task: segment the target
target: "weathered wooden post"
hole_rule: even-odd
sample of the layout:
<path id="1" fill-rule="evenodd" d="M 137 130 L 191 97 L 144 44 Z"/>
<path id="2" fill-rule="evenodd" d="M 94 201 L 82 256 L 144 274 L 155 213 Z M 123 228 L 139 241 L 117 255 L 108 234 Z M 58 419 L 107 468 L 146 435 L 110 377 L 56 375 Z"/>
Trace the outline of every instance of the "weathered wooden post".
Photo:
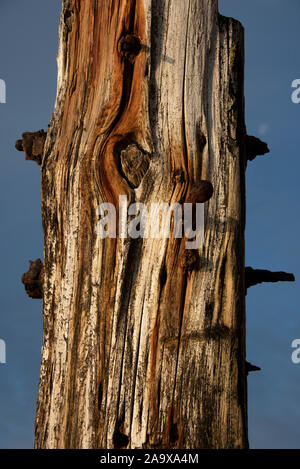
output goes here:
<path id="1" fill-rule="evenodd" d="M 245 351 L 245 305 L 244 252 L 246 139 L 244 119 L 244 60 L 243 29 L 239 22 L 219 15 L 217 0 L 93 0 L 64 0 L 59 30 L 58 83 L 57 100 L 47 135 L 42 161 L 42 209 L 44 236 L 43 287 L 44 317 L 44 339 L 36 423 L 36 448 L 246 448 L 248 444 Z M 160 239 L 100 239 L 96 234 L 98 204 L 108 201 L 118 207 L 119 195 L 126 195 L 131 202 L 181 204 L 189 199 L 200 180 L 208 180 L 213 185 L 213 195 L 205 205 L 205 230 L 204 243 L 186 269 L 185 240 L 180 238 Z"/>

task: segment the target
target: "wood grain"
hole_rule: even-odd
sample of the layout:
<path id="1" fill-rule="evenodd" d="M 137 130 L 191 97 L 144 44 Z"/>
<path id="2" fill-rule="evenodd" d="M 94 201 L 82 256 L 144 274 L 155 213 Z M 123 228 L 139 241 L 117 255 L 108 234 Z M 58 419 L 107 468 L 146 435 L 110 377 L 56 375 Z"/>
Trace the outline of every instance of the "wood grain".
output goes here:
<path id="1" fill-rule="evenodd" d="M 124 0 L 120 1 L 64 0 L 59 30 L 58 77 L 57 99 L 47 136 L 42 165 L 42 210 L 44 234 L 44 338 L 36 422 L 36 448 L 247 448 L 247 427 L 245 353 L 244 240 L 245 205 L 245 138 L 243 80 L 243 28 L 238 22 L 219 15 L 216 0 Z M 193 185 L 203 179 L 213 183 L 213 197 L 205 205 L 205 235 L 203 247 L 194 255 L 188 270 L 181 266 L 188 263 L 184 239 L 99 239 L 96 234 L 98 204 L 109 201 L 118 207 L 119 194 L 126 195 L 131 202 L 172 204 L 186 201 Z M 119 42 L 127 35 L 139 37 L 141 49 L 127 58 Z M 144 161 L 138 164 L 124 164 L 128 147 L 137 149 Z"/>

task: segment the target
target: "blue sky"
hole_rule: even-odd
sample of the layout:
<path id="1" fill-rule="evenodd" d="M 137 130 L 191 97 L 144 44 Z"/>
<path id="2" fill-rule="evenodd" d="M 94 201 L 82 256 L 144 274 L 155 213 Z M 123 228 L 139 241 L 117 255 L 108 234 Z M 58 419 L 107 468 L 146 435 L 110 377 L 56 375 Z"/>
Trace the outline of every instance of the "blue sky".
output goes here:
<path id="1" fill-rule="evenodd" d="M 28 260 L 42 257 L 43 244 L 40 211 L 40 168 L 33 162 L 25 161 L 24 155 L 14 150 L 14 142 L 25 131 L 46 130 L 53 108 L 56 90 L 56 63 L 58 22 L 62 0 L 0 0 L 0 79 L 5 79 L 7 86 L 7 104 L 0 104 L 1 171 L 0 176 L 1 229 L 0 242 L 2 264 L 0 298 L 0 339 L 5 339 L 7 346 L 7 365 L 0 364 L 0 448 L 31 448 L 33 444 L 35 403 L 38 385 L 42 328 L 41 301 L 28 299 L 19 277 L 28 269 Z M 239 19 L 245 27 L 246 41 L 246 77 L 245 84 L 247 129 L 250 135 L 255 135 L 268 142 L 271 154 L 249 163 L 247 171 L 247 215 L 246 248 L 247 266 L 293 272 L 300 279 L 299 262 L 300 252 L 299 241 L 300 225 L 298 216 L 300 203 L 299 186 L 300 163 L 298 155 L 300 144 L 299 122 L 300 106 L 291 102 L 291 82 L 300 76 L 299 40 L 300 0 L 219 0 L 220 11 L 225 15 Z M 300 384 L 300 366 L 291 362 L 291 342 L 300 335 L 299 284 L 269 284 L 250 288 L 247 297 L 247 359 L 262 367 L 262 371 L 249 375 L 249 435 L 251 448 L 300 448 L 300 408 L 298 400 Z"/>
<path id="2" fill-rule="evenodd" d="M 246 240 L 246 263 L 252 267 L 293 272 L 296 277 L 296 283 L 286 284 L 266 284 L 250 288 L 247 297 L 247 356 L 249 361 L 260 366 L 262 371 L 250 375 L 248 379 L 249 405 L 249 433 L 250 443 L 253 448 L 300 448 L 300 411 L 299 400 L 300 378 L 300 366 L 291 362 L 291 341 L 300 337 L 299 273 L 299 235 L 300 231 L 299 214 L 300 201 L 299 188 L 300 106 L 291 102 L 291 83 L 296 78 L 300 78 L 300 59 L 298 46 L 300 38 L 300 2 L 296 0 L 219 0 L 219 8 L 222 14 L 239 19 L 245 28 L 245 48 L 246 52 L 245 77 L 246 119 L 248 134 L 255 135 L 268 142 L 271 153 L 248 163 L 247 174 L 247 217 Z"/>
<path id="3" fill-rule="evenodd" d="M 25 130 L 32 131 L 47 128 L 54 105 L 56 90 L 56 56 L 58 45 L 58 20 L 61 7 L 61 0 L 0 0 L 0 78 L 5 80 L 7 88 L 7 104 L 0 104 L 0 140 L 1 144 L 0 201 L 1 217 L 0 244 L 2 264 L 0 298 L 0 338 L 6 340 L 7 354 L 7 365 L 0 364 L 0 448 L 29 448 L 33 446 L 35 405 L 39 376 L 40 354 L 42 339 L 42 304 L 40 300 L 30 300 L 25 294 L 20 278 L 23 272 L 28 271 L 28 259 L 42 258 L 43 248 L 40 208 L 40 169 L 34 162 L 25 161 L 24 154 L 14 150 L 14 142 Z"/>

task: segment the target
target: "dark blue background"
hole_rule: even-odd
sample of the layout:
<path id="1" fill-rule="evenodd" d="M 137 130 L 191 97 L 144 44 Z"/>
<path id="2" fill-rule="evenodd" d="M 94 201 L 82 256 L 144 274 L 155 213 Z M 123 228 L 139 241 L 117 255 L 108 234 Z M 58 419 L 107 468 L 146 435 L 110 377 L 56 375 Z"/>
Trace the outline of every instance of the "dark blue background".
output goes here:
<path id="1" fill-rule="evenodd" d="M 59 14 L 62 0 L 0 0 L 0 78 L 7 82 L 7 104 L 0 104 L 1 171 L 0 175 L 1 207 L 1 290 L 0 338 L 5 340 L 7 345 L 7 365 L 0 365 L 0 448 L 29 448 L 33 446 L 35 405 L 38 386 L 42 327 L 41 301 L 28 299 L 19 278 L 28 269 L 28 260 L 42 257 L 43 244 L 40 213 L 40 168 L 33 162 L 24 161 L 24 154 L 14 150 L 14 142 L 25 131 L 46 130 L 53 109 L 56 91 L 56 61 Z M 248 133 L 267 141 L 271 150 L 271 154 L 249 163 L 247 171 L 247 217 L 246 248 L 247 264 L 255 267 L 294 272 L 299 280 L 299 183 L 300 166 L 298 154 L 300 105 L 291 103 L 291 82 L 300 76 L 299 42 L 300 4 L 298 0 L 219 0 L 220 12 L 241 20 L 246 30 L 246 117 Z M 291 362 L 291 341 L 300 337 L 299 285 L 295 284 L 269 284 L 252 288 L 247 295 L 247 350 L 248 360 L 262 367 L 263 371 L 249 375 L 249 423 L 250 443 L 253 448 L 300 448 L 299 430 L 300 408 L 298 400 L 300 384 L 300 366 Z"/>

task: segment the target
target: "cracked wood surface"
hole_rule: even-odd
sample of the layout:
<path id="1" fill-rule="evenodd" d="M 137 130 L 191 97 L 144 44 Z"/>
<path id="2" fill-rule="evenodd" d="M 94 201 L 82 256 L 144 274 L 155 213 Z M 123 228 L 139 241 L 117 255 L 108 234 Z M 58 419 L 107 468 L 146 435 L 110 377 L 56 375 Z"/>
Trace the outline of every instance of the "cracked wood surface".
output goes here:
<path id="1" fill-rule="evenodd" d="M 243 29 L 238 22 L 218 15 L 217 0 L 64 0 L 60 19 L 57 98 L 46 141 L 42 165 L 42 209 L 44 236 L 44 337 L 36 421 L 36 448 L 247 448 L 246 376 L 245 368 L 244 202 L 245 140 L 243 84 Z M 147 204 L 184 202 L 200 179 L 211 181 L 214 195 L 205 205 L 205 234 L 203 247 L 196 252 L 186 269 L 185 239 L 99 239 L 96 234 L 97 205 L 107 201 L 117 205 L 119 194 L 127 195 L 130 200 Z M 128 35 L 140 40 L 140 47 L 131 44 Z M 139 155 L 145 159 L 134 164 Z"/>

